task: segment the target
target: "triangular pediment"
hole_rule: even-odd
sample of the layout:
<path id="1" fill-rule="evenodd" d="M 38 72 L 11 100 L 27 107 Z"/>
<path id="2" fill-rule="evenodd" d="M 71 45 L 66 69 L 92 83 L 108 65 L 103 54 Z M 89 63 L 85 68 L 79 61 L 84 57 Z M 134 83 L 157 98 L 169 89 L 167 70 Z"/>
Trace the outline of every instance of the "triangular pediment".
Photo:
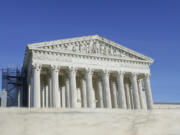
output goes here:
<path id="1" fill-rule="evenodd" d="M 113 57 L 120 58 L 137 60 L 148 61 L 151 63 L 153 62 L 153 59 L 150 58 L 134 51 L 121 45 L 109 40 L 97 35 L 93 35 L 95 36 L 88 36 L 76 38 L 66 39 L 53 41 L 47 42 L 38 43 L 30 44 L 27 46 L 31 49 L 34 49 L 50 51 L 56 51 L 74 53 L 87 54 L 101 56 Z"/>

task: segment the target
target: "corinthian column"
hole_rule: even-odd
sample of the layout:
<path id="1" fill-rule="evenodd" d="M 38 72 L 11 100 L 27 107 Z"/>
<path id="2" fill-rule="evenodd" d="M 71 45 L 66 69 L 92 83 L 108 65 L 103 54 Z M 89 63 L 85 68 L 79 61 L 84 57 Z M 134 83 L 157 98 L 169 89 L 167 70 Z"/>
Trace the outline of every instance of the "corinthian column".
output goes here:
<path id="1" fill-rule="evenodd" d="M 131 107 L 131 102 L 130 91 L 130 87 L 128 82 L 125 83 L 126 99 L 127 107 L 129 110 Z"/>
<path id="2" fill-rule="evenodd" d="M 52 102 L 52 97 L 53 99 L 52 92 L 52 80 L 51 82 L 52 79 L 51 78 L 53 77 L 49 76 L 48 79 L 48 101 L 49 99 L 48 105 L 49 107 L 53 107 Z"/>
<path id="3" fill-rule="evenodd" d="M 109 73 L 106 69 L 104 72 L 103 70 L 103 84 L 104 88 L 103 86 L 104 93 L 105 107 L 108 108 L 112 108 L 111 97 L 110 89 L 109 82 Z"/>
<path id="4" fill-rule="evenodd" d="M 142 81 L 144 80 L 140 79 L 138 80 L 138 84 L 139 96 L 140 104 L 142 109 L 145 109 L 145 105 L 143 95 L 142 91 L 143 93 L 142 88 Z"/>
<path id="5" fill-rule="evenodd" d="M 33 65 L 33 92 L 34 96 L 33 99 L 34 103 L 33 101 L 34 104 L 33 104 L 35 108 L 40 108 L 41 105 L 40 102 L 41 104 L 40 100 L 41 102 L 40 95 L 40 68 L 41 70 L 40 65 Z"/>
<path id="6" fill-rule="evenodd" d="M 112 80 L 110 84 L 111 86 L 111 92 L 112 104 L 113 109 L 114 108 L 118 108 L 117 99 L 117 93 L 116 82 Z"/>
<path id="7" fill-rule="evenodd" d="M 67 76 L 65 79 L 65 91 L 66 99 L 65 97 L 66 101 L 66 107 L 69 108 L 70 108 L 70 100 L 69 95 L 70 97 L 69 86 L 70 88 L 69 83 L 69 78 Z"/>
<path id="8" fill-rule="evenodd" d="M 86 76 L 85 74 L 86 78 L 86 83 L 87 97 L 87 104 L 89 108 L 93 108 L 93 98 L 94 100 L 93 95 L 93 91 L 92 76 L 92 70 L 90 69 L 86 69 Z"/>
<path id="9" fill-rule="evenodd" d="M 131 76 L 132 88 L 133 94 L 134 108 L 135 109 L 140 109 L 139 95 L 138 92 L 137 80 L 137 76 L 136 73 L 132 73 Z"/>
<path id="10" fill-rule="evenodd" d="M 59 68 L 57 66 L 53 66 L 51 67 L 52 81 L 52 90 L 53 100 L 52 98 L 53 103 L 53 107 L 57 108 L 60 107 L 60 103 L 59 88 Z"/>
<path id="11" fill-rule="evenodd" d="M 86 82 L 84 78 L 81 78 L 80 83 L 80 87 L 82 88 L 80 88 L 82 93 L 81 96 L 82 103 L 82 107 L 86 108 L 87 106 L 87 95 L 86 86 Z"/>
<path id="12" fill-rule="evenodd" d="M 76 72 L 75 68 L 71 67 L 70 69 L 69 67 L 69 78 L 70 86 L 69 84 L 70 88 L 70 104 L 71 108 L 75 108 L 76 107 L 77 99 L 76 83 Z"/>
<path id="13" fill-rule="evenodd" d="M 145 76 L 145 85 L 146 99 L 147 105 L 147 109 L 153 109 L 153 102 L 151 90 L 150 83 L 150 76 L 151 75 L 147 74 Z"/>
<path id="14" fill-rule="evenodd" d="M 103 108 L 103 93 L 102 89 L 103 91 L 102 84 L 102 79 L 98 78 L 97 78 L 96 82 L 97 80 L 97 89 L 98 93 L 97 91 L 98 97 L 98 107 Z"/>
<path id="15" fill-rule="evenodd" d="M 118 72 L 117 76 L 118 88 L 118 95 L 119 107 L 125 109 L 126 109 L 126 101 L 124 87 L 124 72 Z"/>

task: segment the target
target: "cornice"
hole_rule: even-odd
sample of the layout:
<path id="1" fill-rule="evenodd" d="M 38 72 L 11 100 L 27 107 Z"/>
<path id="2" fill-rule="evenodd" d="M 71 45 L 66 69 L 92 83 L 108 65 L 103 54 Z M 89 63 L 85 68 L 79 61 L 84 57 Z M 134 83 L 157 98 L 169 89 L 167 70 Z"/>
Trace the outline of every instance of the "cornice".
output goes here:
<path id="1" fill-rule="evenodd" d="M 76 42 L 90 40 L 96 39 L 100 36 L 96 35 L 88 35 L 90 36 L 85 36 L 79 37 L 69 38 L 57 40 L 48 41 L 36 43 L 29 44 L 27 45 L 30 49 L 35 47 L 36 48 L 38 47 L 36 46 L 41 47 L 52 45 L 63 44 L 67 43 Z"/>
<path id="2" fill-rule="evenodd" d="M 146 64 L 150 65 L 151 63 L 149 61 L 141 60 L 130 59 L 124 58 L 120 58 L 113 56 L 98 55 L 92 54 L 86 54 L 73 52 L 65 51 L 47 50 L 49 49 L 45 50 L 47 49 L 32 49 L 32 53 L 33 52 L 41 54 L 42 53 L 47 54 L 51 55 L 50 54 L 62 56 L 66 56 L 81 57 L 92 58 L 103 59 L 107 59 L 111 61 L 122 61 L 123 63 L 123 61 L 139 64 Z"/>
<path id="3" fill-rule="evenodd" d="M 126 47 L 120 44 L 113 41 L 112 41 L 100 36 L 98 36 L 98 40 L 103 41 L 106 43 L 110 44 L 114 47 L 116 47 L 130 53 L 141 58 L 143 58 L 149 60 L 149 61 L 151 64 L 155 61 L 153 59 L 140 53 Z"/>

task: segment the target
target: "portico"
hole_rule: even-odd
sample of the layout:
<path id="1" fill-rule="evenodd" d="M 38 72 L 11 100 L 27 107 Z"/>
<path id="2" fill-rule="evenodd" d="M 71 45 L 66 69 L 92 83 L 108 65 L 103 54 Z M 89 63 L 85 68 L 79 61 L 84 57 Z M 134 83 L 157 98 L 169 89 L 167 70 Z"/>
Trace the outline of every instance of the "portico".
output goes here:
<path id="1" fill-rule="evenodd" d="M 133 109 L 152 109 L 153 105 L 150 83 L 150 71 L 149 66 L 153 61 L 152 59 L 113 42 L 97 35 L 92 36 L 88 36 L 76 38 L 39 43 L 29 44 L 27 47 L 23 68 L 27 74 L 28 96 L 28 106 L 38 108 L 47 108 L 51 107 L 56 108 L 110 108 Z"/>

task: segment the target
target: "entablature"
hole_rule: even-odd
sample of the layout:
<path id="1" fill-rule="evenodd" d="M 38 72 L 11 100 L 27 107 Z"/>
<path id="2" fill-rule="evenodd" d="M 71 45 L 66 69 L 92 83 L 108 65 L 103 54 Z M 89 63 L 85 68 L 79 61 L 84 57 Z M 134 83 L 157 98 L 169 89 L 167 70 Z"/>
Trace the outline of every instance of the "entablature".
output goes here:
<path id="1" fill-rule="evenodd" d="M 36 50 L 32 50 L 32 59 L 42 59 L 47 60 L 43 58 L 47 57 L 48 58 L 53 57 L 54 59 L 54 56 L 59 57 L 59 59 L 63 59 L 64 57 L 71 58 L 89 59 L 94 60 L 111 61 L 118 62 L 122 62 L 134 64 L 138 64 L 150 66 L 148 65 L 152 64 L 148 61 L 143 60 L 139 60 L 127 58 L 118 58 L 114 56 L 105 56 L 93 54 L 86 54 L 76 53 L 78 52 L 71 53 L 63 51 L 57 50 L 59 51 L 53 50 L 48 50 L 38 49 L 34 49 Z"/>
<path id="2" fill-rule="evenodd" d="M 32 51 L 32 64 L 39 63 L 37 64 L 52 65 L 56 65 L 65 66 L 70 67 L 68 66 L 73 66 L 81 68 L 86 68 L 90 67 L 91 68 L 102 69 L 107 68 L 110 70 L 117 70 L 121 69 L 127 71 L 148 72 L 149 72 L 149 63 L 145 61 L 132 60 L 110 57 L 103 57 L 93 56 L 81 54 L 71 53 L 71 54 L 63 52 L 57 52 L 51 51 L 53 52 L 48 52 L 40 50 L 36 50 Z"/>

